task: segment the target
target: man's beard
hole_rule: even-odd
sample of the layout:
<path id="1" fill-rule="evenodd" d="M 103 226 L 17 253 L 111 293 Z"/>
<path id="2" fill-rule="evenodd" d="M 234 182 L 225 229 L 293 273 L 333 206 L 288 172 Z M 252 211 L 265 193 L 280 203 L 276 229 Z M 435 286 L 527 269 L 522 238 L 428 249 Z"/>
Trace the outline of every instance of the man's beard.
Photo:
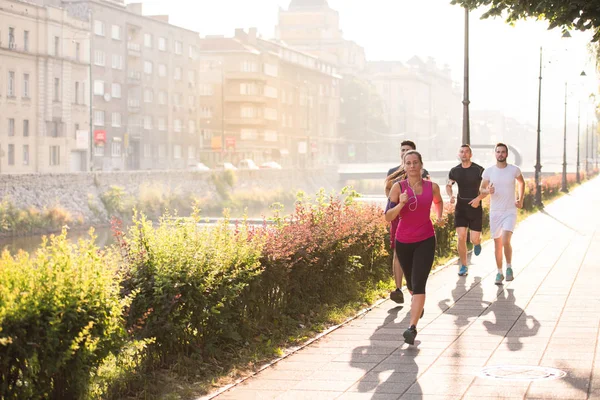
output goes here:
<path id="1" fill-rule="evenodd" d="M 506 162 L 506 158 L 497 158 L 497 161 L 500 162 Z"/>

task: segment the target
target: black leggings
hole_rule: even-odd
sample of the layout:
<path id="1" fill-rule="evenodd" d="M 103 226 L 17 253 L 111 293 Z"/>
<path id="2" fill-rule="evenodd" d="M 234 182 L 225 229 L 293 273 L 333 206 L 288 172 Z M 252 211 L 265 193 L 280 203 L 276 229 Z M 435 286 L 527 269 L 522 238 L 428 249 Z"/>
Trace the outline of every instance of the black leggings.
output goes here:
<path id="1" fill-rule="evenodd" d="M 416 243 L 402 243 L 397 240 L 395 249 L 399 262 L 404 273 L 408 289 L 414 294 L 425 294 L 426 283 L 432 267 L 435 255 L 436 241 L 435 236 Z"/>

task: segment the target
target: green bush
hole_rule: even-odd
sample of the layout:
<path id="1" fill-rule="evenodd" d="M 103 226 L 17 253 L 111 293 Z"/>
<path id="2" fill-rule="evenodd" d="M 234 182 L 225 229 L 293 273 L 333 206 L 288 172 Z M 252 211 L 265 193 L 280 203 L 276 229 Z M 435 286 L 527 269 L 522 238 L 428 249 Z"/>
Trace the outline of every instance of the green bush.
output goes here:
<path id="1" fill-rule="evenodd" d="M 0 258 L 0 399 L 79 399 L 86 395 L 92 374 L 104 359 L 121 348 L 125 334 L 122 315 L 126 301 L 120 297 L 119 279 L 116 279 L 116 261 L 97 250 L 94 244 L 94 238 L 80 241 L 76 244 L 68 243 L 65 229 L 62 234 L 44 241 L 38 251 L 32 256 L 22 252 L 13 257 L 5 251 Z"/>

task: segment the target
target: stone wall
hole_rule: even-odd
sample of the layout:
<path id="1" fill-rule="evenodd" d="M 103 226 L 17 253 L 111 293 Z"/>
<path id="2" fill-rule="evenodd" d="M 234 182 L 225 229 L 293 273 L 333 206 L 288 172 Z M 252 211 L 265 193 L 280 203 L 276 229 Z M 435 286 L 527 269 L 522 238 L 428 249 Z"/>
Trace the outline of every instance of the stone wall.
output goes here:
<path id="1" fill-rule="evenodd" d="M 185 195 L 191 194 L 206 197 L 214 197 L 216 193 L 211 177 L 222 172 L 214 172 L 174 171 L 91 172 L 54 174 L 0 175 L 0 201 L 8 200 L 20 208 L 34 207 L 38 209 L 59 205 L 69 211 L 74 218 L 82 218 L 88 224 L 107 222 L 108 216 L 100 196 L 113 186 L 122 186 L 129 195 L 137 196 L 142 185 L 153 185 Z M 235 172 L 236 178 L 235 190 L 246 190 L 250 189 L 267 190 L 283 189 L 288 190 L 303 190 L 311 194 L 322 188 L 329 190 L 339 189 L 337 172 L 332 173 L 319 169 L 306 171 L 294 170 L 240 170 Z"/>

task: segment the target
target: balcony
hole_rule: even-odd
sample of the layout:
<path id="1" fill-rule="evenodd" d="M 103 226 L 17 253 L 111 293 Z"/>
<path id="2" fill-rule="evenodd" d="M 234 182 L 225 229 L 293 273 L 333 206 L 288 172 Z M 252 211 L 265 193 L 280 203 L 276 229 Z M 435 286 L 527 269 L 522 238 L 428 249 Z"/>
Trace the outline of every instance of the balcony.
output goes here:
<path id="1" fill-rule="evenodd" d="M 140 44 L 136 43 L 131 43 L 130 41 L 127 45 L 128 53 L 130 56 L 135 57 L 141 57 L 141 48 Z"/>
<path id="2" fill-rule="evenodd" d="M 233 118 L 226 118 L 226 122 L 227 124 L 244 126 L 263 126 L 267 125 L 267 121 L 263 118 L 256 117 L 254 118 L 246 118 L 237 117 Z"/>
<path id="3" fill-rule="evenodd" d="M 241 95 L 226 95 L 225 98 L 225 102 L 232 103 L 259 103 L 263 104 L 267 102 L 267 98 L 262 95 L 243 95 L 239 94 Z"/>
<path id="4" fill-rule="evenodd" d="M 256 72 L 234 71 L 227 71 L 225 74 L 225 80 L 233 80 L 256 81 L 261 81 L 266 82 L 268 79 L 267 75 L 261 72 Z"/>
<path id="5" fill-rule="evenodd" d="M 128 83 L 134 85 L 139 85 L 141 82 L 142 75 L 140 71 L 129 71 L 128 76 Z"/>
<path id="6" fill-rule="evenodd" d="M 139 139 L 141 138 L 142 126 L 140 125 L 128 125 L 127 128 L 127 133 L 130 135 L 131 139 Z"/>
<path id="7" fill-rule="evenodd" d="M 136 99 L 129 99 L 128 102 L 128 111 L 132 113 L 136 113 L 140 111 L 141 106 L 140 105 L 140 101 Z"/>

